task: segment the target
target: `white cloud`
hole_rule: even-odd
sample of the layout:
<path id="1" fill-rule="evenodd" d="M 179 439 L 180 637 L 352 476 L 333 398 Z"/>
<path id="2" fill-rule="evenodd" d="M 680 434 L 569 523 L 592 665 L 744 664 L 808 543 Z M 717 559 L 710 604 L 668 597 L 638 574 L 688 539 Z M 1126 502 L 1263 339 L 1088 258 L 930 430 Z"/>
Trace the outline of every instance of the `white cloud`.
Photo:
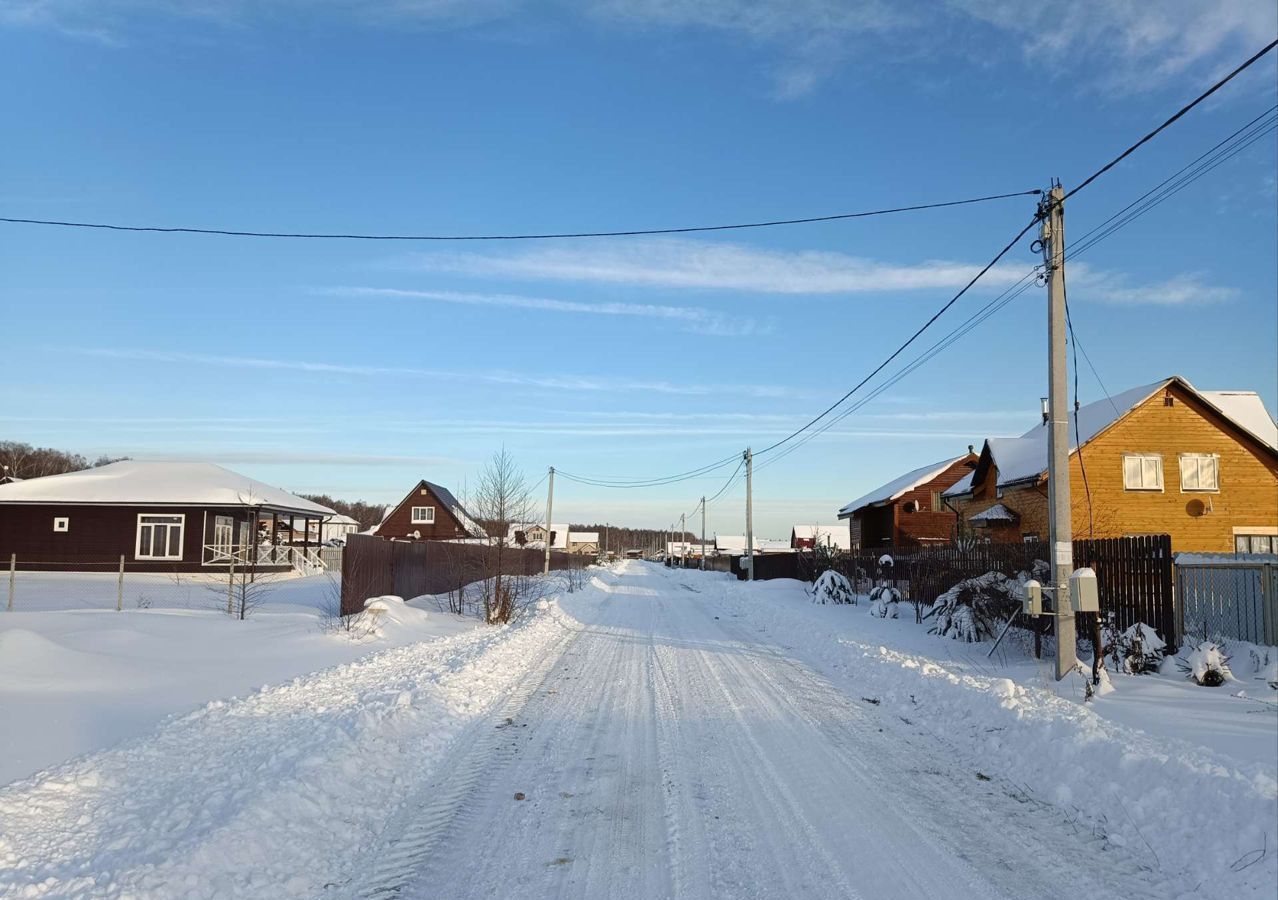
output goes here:
<path id="1" fill-rule="evenodd" d="M 613 392 L 628 391 L 687 396 L 716 395 L 729 391 L 753 397 L 788 397 L 803 396 L 804 392 L 777 385 L 719 385 L 704 383 L 685 383 L 600 376 L 544 376 L 497 370 L 463 372 L 409 367 L 373 366 L 279 358 L 248 357 L 141 349 L 57 347 L 62 352 L 114 359 L 180 363 L 210 366 L 315 373 L 345 376 L 443 379 L 555 390 Z"/>
<path id="2" fill-rule="evenodd" d="M 816 294 L 883 292 L 960 287 L 981 270 L 979 265 L 947 261 L 926 261 L 910 264 L 897 264 L 826 251 L 780 251 L 739 244 L 685 239 L 647 239 L 599 245 L 542 246 L 503 253 L 456 252 L 419 255 L 413 259 L 424 269 L 474 276 L 669 287 L 743 290 L 763 293 Z M 987 276 L 989 283 L 1008 285 L 1028 271 L 1027 267 L 996 269 Z"/>
<path id="3" fill-rule="evenodd" d="M 1098 273 L 1091 270 L 1085 270 L 1073 279 L 1079 299 L 1088 299 L 1122 305 L 1193 306 L 1227 302 L 1237 297 L 1238 291 L 1231 287 L 1207 284 L 1200 273 L 1179 274 L 1163 281 L 1144 284 L 1132 284 L 1126 276 L 1110 273 Z"/>
<path id="4" fill-rule="evenodd" d="M 685 330 L 704 334 L 724 336 L 742 336 L 767 332 L 752 318 L 727 314 L 699 307 L 611 302 L 592 303 L 506 294 L 478 293 L 436 290 L 419 290 L 361 287 L 340 287 L 328 289 L 323 292 L 342 296 L 416 300 L 466 305 L 489 306 L 582 315 L 651 318 L 673 322 Z"/>

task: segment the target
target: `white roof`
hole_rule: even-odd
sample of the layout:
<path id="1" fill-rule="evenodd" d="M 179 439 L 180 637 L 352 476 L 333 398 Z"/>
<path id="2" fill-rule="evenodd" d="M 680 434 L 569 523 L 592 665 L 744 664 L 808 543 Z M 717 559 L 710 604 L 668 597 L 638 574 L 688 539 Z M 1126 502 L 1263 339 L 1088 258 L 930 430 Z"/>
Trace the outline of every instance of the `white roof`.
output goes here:
<path id="1" fill-rule="evenodd" d="M 334 510 L 211 463 L 125 460 L 98 467 L 59 475 L 46 476 L 0 486 L 0 503 L 118 505 L 256 506 L 290 512 L 332 516 Z"/>
<path id="2" fill-rule="evenodd" d="M 327 519 L 325 524 L 336 525 L 359 525 L 357 520 L 347 515 L 338 513 Z"/>
<path id="3" fill-rule="evenodd" d="M 555 535 L 550 549 L 566 549 L 568 545 L 570 525 L 561 523 L 552 523 L 551 530 Z M 512 523 L 508 528 L 507 540 L 514 541 L 516 531 L 527 532 L 534 529 L 544 531 L 545 523 L 528 523 L 524 524 Z M 529 543 L 544 547 L 544 541 L 530 541 Z"/>
<path id="4" fill-rule="evenodd" d="M 569 532 L 569 543 L 599 543 L 599 533 L 595 532 Z"/>
<path id="5" fill-rule="evenodd" d="M 992 506 L 970 517 L 969 522 L 975 522 L 1000 521 L 1015 522 L 1019 520 L 1019 515 L 1001 503 L 997 503 Z"/>
<path id="6" fill-rule="evenodd" d="M 839 510 L 839 516 L 845 518 L 863 507 L 892 501 L 937 477 L 950 467 L 964 458 L 965 455 L 954 457 L 913 470 L 887 483 L 852 501 Z"/>
<path id="7" fill-rule="evenodd" d="M 851 539 L 848 527 L 844 522 L 832 524 L 797 525 L 793 526 L 793 534 L 795 539 L 812 539 L 819 536 L 822 544 L 842 549 L 850 549 Z"/>
<path id="8" fill-rule="evenodd" d="M 1235 391 L 1199 391 L 1183 378 L 1172 376 L 1151 384 L 1132 388 L 1114 396 L 1085 405 L 1068 417 L 1069 453 L 1077 451 L 1078 438 L 1085 444 L 1140 404 L 1175 380 L 1223 415 L 1271 447 L 1278 449 L 1278 427 L 1255 392 Z M 1048 427 L 1041 422 L 1018 438 L 988 438 L 986 443 L 998 472 L 998 487 L 1034 479 L 1047 470 Z M 971 489 L 972 476 L 969 475 L 945 491 L 946 496 L 962 495 Z"/>

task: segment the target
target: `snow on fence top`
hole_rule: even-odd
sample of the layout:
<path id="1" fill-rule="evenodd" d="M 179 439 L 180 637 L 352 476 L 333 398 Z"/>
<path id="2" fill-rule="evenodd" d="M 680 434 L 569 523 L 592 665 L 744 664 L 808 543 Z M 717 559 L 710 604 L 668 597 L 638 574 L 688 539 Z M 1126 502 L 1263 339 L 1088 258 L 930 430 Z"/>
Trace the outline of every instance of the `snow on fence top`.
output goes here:
<path id="1" fill-rule="evenodd" d="M 64 504 L 242 506 L 254 506 L 281 511 L 326 516 L 336 515 L 334 510 L 211 463 L 125 460 L 91 469 L 30 479 L 0 486 L 0 504 Z"/>

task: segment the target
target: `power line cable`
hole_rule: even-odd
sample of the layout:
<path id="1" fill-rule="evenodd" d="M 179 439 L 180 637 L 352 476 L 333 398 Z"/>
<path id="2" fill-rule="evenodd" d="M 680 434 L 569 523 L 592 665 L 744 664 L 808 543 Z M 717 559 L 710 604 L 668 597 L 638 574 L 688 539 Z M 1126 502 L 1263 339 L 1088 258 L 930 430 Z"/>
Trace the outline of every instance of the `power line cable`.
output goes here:
<path id="1" fill-rule="evenodd" d="M 959 200 L 830 215 L 721 225 L 677 227 L 656 229 L 633 229 L 609 231 L 505 234 L 455 235 L 350 233 L 315 233 L 220 229 L 193 227 L 134 226 L 117 224 L 10 217 L 0 217 L 0 223 L 35 225 L 128 232 L 211 235 L 260 238 L 427 242 L 508 241 L 647 236 L 728 231 L 837 221 L 959 206 L 1042 193 L 1037 189 Z"/>
<path id="2" fill-rule="evenodd" d="M 1180 119 L 1193 109 L 1268 53 L 1278 46 L 1278 39 L 1275 39 L 1214 84 L 1192 101 L 1181 108 L 1159 126 L 1148 133 L 1085 179 L 1062 197 L 1062 201 L 1078 193 L 1087 187 L 1137 150 Z"/>

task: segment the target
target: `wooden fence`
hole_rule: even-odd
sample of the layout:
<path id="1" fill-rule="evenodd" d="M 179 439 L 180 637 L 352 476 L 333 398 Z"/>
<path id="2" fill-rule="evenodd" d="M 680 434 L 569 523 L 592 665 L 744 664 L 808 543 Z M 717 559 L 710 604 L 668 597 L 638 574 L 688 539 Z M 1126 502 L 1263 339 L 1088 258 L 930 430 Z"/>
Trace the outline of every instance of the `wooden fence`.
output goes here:
<path id="1" fill-rule="evenodd" d="M 408 599 L 429 594 L 441 594 L 496 573 L 498 548 L 484 544 L 437 541 L 417 542 L 388 540 L 374 536 L 353 534 L 348 536 L 342 555 L 341 611 L 343 615 L 358 613 L 368 598 L 391 594 Z M 500 549 L 502 575 L 529 576 L 541 573 L 544 565 L 544 551 L 507 546 Z M 560 551 L 551 551 L 551 569 L 581 568 L 588 560 Z"/>
<path id="2" fill-rule="evenodd" d="M 1096 570 L 1103 618 L 1112 613 L 1114 624 L 1122 630 L 1139 621 L 1154 627 L 1173 651 L 1180 639 L 1174 600 L 1173 562 L 1169 535 L 1074 541 L 1074 567 L 1090 566 Z M 1021 572 L 1034 572 L 1037 563 L 1041 574 L 1048 558 L 1047 543 L 982 544 L 965 548 L 950 546 L 925 547 L 897 554 L 887 554 L 880 550 L 837 554 L 830 566 L 856 583 L 889 581 L 900 589 L 906 599 L 929 605 L 942 593 L 963 580 L 995 570 L 1011 577 Z M 790 578 L 813 582 L 823 562 L 810 551 L 790 554 L 764 555 L 755 557 L 755 579 Z M 734 558 L 731 571 L 744 579 L 744 570 Z M 891 563 L 882 560 L 886 554 Z"/>

